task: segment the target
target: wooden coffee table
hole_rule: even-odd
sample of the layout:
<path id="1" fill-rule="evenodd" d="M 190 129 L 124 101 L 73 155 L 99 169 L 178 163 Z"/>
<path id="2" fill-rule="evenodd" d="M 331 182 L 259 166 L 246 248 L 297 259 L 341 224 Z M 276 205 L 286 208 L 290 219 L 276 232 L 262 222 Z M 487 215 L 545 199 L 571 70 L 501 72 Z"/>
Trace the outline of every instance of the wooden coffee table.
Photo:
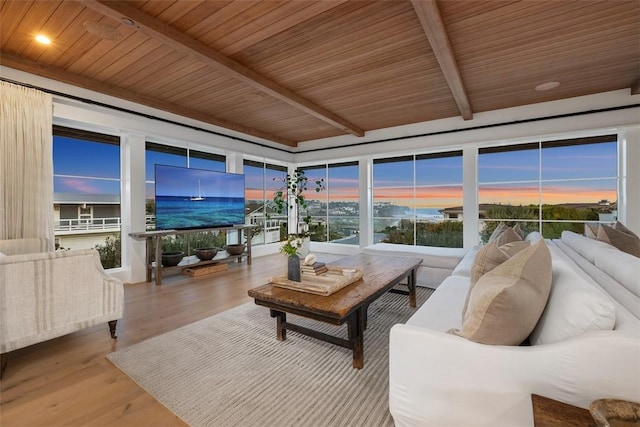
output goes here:
<path id="1" fill-rule="evenodd" d="M 269 308 L 271 317 L 276 317 L 276 338 L 281 341 L 285 340 L 287 329 L 302 334 L 353 350 L 353 368 L 361 369 L 364 364 L 363 334 L 366 327 L 367 309 L 370 304 L 397 285 L 407 278 L 408 292 L 410 307 L 416 307 L 415 288 L 416 270 L 422 262 L 422 258 L 404 257 L 394 257 L 365 254 L 354 255 L 328 264 L 347 268 L 360 268 L 363 272 L 363 278 L 329 296 L 322 296 L 278 287 L 268 284 L 249 290 L 248 295 L 255 299 L 255 303 Z M 335 325 L 348 324 L 348 340 L 290 323 L 286 319 L 286 312 Z"/>

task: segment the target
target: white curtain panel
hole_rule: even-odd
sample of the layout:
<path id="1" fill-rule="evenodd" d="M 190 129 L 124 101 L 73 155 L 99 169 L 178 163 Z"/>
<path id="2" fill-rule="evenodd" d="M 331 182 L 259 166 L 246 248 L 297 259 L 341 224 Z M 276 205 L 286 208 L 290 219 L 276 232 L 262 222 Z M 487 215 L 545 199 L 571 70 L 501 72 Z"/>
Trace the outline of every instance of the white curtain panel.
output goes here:
<path id="1" fill-rule="evenodd" d="M 34 89 L 0 81 L 0 239 L 28 238 L 33 237 L 48 238 L 52 249 L 54 239 L 53 187 L 52 96 Z"/>

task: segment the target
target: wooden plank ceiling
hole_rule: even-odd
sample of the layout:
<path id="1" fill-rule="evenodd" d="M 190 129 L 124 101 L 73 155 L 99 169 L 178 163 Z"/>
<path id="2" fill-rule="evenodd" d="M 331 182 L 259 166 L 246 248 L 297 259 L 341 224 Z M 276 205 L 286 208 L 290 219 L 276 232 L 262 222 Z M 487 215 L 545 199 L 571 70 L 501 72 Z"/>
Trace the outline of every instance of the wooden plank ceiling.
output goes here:
<path id="1" fill-rule="evenodd" d="M 502 1 L 497 0 L 325 1 L 204 1 L 200 0 L 72 1 L 1 1 L 0 6 L 0 64 L 104 93 L 293 147 L 303 141 L 348 134 L 360 136 L 371 130 L 458 116 L 471 121 L 475 113 L 626 88 L 637 94 L 640 71 L 640 0 L 595 1 L 583 0 Z M 538 84 L 557 81 L 561 86 L 544 92 L 533 90 Z M 44 47 L 33 40 L 37 33 L 52 38 L 52 44 Z"/>

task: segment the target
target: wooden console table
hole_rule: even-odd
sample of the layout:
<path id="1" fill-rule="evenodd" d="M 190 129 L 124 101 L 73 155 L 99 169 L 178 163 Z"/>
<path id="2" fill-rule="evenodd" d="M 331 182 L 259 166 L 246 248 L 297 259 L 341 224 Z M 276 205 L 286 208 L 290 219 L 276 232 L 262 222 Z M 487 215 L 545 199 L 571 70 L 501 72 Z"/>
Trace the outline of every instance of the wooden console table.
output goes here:
<path id="1" fill-rule="evenodd" d="M 146 281 L 151 283 L 152 277 L 152 273 L 155 273 L 155 281 L 157 286 L 161 286 L 163 268 L 161 264 L 162 254 L 162 237 L 170 235 L 174 235 L 191 234 L 203 232 L 218 231 L 226 231 L 233 230 L 237 231 L 238 243 L 242 243 L 242 234 L 245 233 L 246 241 L 246 252 L 240 255 L 232 255 L 225 259 L 202 261 L 185 266 L 167 267 L 163 267 L 166 269 L 173 269 L 189 267 L 193 267 L 197 265 L 211 264 L 236 260 L 241 263 L 242 257 L 246 257 L 248 265 L 251 265 L 251 243 L 253 230 L 258 227 L 254 225 L 234 225 L 234 226 L 210 228 L 203 228 L 183 230 L 168 230 L 137 232 L 128 233 L 130 237 L 137 238 L 146 238 Z M 155 239 L 155 263 L 152 262 L 152 244 Z"/>

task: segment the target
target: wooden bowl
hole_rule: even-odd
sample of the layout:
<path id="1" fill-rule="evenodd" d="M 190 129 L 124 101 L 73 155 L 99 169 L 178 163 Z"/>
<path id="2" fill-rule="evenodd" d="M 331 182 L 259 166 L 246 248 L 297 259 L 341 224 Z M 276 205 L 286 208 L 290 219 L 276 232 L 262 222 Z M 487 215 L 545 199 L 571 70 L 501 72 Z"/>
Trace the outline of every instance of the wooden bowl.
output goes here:
<path id="1" fill-rule="evenodd" d="M 225 246 L 225 250 L 231 255 L 240 255 L 245 251 L 246 245 L 244 244 L 232 244 Z"/>
<path id="2" fill-rule="evenodd" d="M 215 247 L 212 247 L 208 248 L 200 248 L 194 249 L 194 252 L 197 258 L 202 261 L 209 260 L 213 259 L 216 255 L 219 250 L 219 248 Z"/>
<path id="3" fill-rule="evenodd" d="M 166 267 L 168 267 L 177 266 L 183 258 L 184 256 L 184 252 L 180 251 L 176 251 L 174 252 L 163 252 L 162 255 L 162 265 Z"/>

